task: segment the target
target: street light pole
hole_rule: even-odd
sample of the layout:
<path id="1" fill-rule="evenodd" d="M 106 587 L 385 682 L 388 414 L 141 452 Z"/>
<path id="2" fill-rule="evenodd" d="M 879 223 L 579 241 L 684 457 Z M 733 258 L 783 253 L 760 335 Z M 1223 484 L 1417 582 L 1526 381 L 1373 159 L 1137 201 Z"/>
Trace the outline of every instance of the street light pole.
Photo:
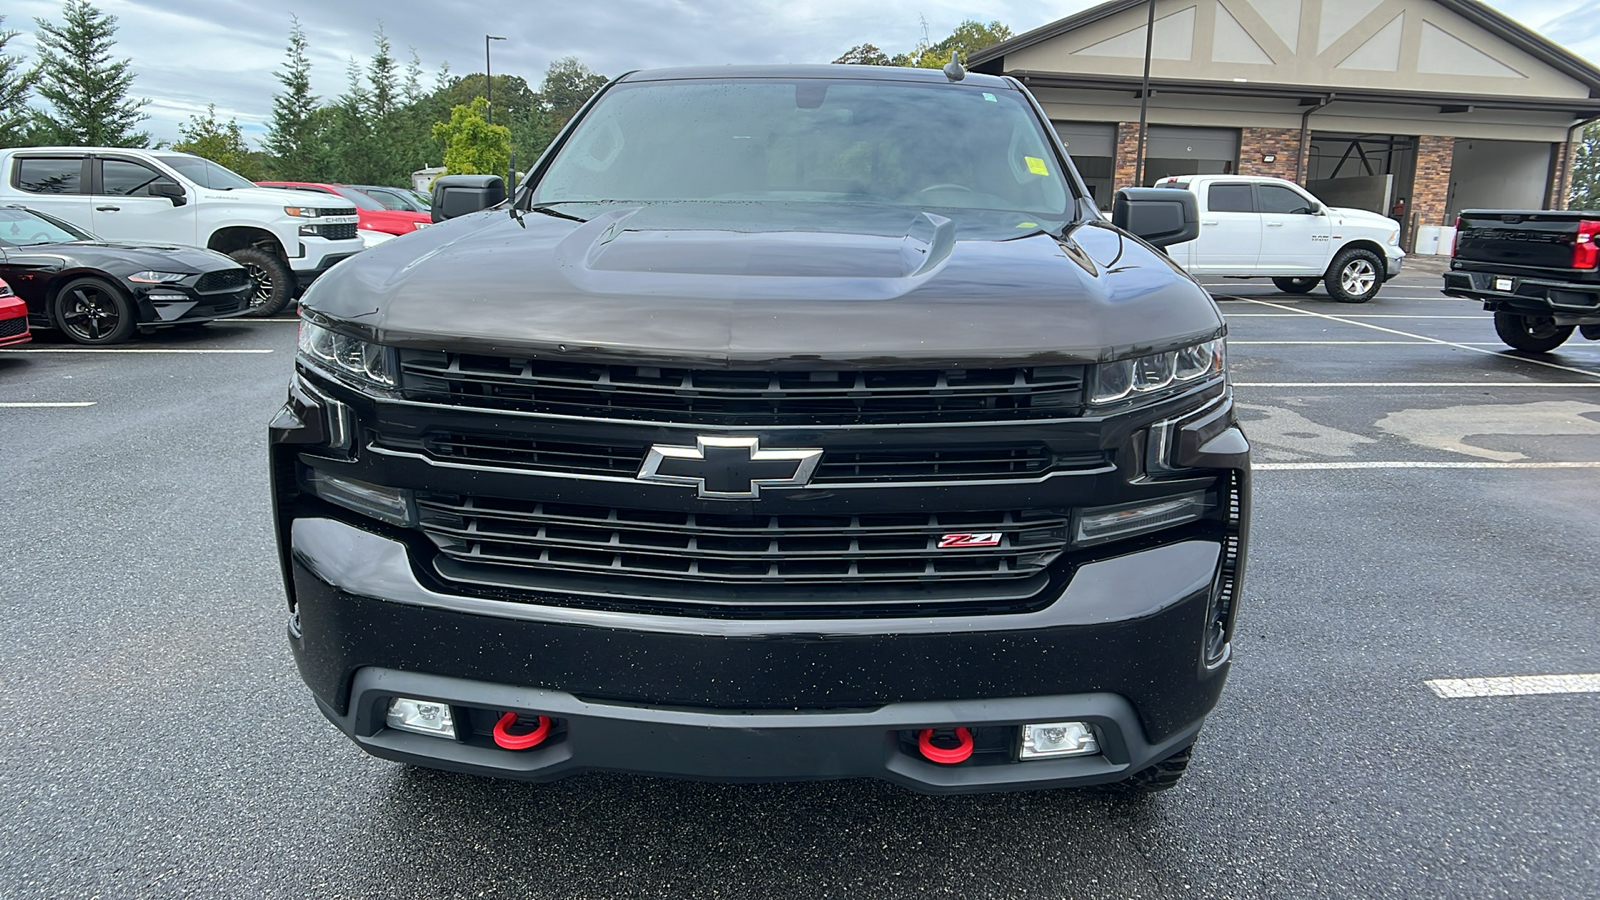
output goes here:
<path id="1" fill-rule="evenodd" d="M 505 40 L 507 38 L 485 34 L 485 51 L 487 123 L 492 125 L 492 79 L 490 53 L 490 40 Z"/>
<path id="2" fill-rule="evenodd" d="M 1144 187 L 1147 123 L 1147 114 L 1154 26 L 1155 22 L 1155 0 L 1149 0 L 1148 5 L 1147 34 L 1144 62 L 1143 76 L 1140 95 L 1141 100 L 1140 117 L 1137 146 L 1135 187 Z"/>

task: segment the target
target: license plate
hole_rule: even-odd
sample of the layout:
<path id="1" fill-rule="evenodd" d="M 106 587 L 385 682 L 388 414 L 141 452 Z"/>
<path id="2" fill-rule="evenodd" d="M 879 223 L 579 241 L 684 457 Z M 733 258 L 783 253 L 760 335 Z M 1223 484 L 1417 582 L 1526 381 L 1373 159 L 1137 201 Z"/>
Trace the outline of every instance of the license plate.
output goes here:
<path id="1" fill-rule="evenodd" d="M 1513 279 L 1509 278 L 1497 278 L 1494 279 L 1494 290 L 1504 292 L 1511 292 L 1513 289 Z"/>

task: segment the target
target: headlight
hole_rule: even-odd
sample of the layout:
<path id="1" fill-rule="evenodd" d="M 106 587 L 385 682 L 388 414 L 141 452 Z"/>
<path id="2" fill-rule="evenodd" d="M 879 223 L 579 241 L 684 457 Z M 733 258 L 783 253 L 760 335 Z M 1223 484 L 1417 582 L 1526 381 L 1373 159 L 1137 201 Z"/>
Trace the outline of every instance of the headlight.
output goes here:
<path id="1" fill-rule="evenodd" d="M 298 349 L 300 356 L 315 364 L 351 378 L 381 387 L 392 388 L 396 382 L 387 347 L 337 333 L 302 318 L 300 325 Z"/>
<path id="2" fill-rule="evenodd" d="M 155 284 L 176 282 L 188 277 L 190 273 L 181 273 L 150 271 L 142 271 L 129 276 L 129 280 L 134 282 Z"/>
<path id="3" fill-rule="evenodd" d="M 1387 243 L 1393 246 L 1398 246 L 1400 233 L 1399 229 L 1394 229 L 1387 238 Z"/>
<path id="4" fill-rule="evenodd" d="M 319 216 L 319 210 L 316 208 L 294 207 L 284 207 L 285 214 L 294 217 L 311 218 L 315 218 Z"/>
<path id="5" fill-rule="evenodd" d="M 1130 398 L 1154 396 L 1171 389 L 1178 389 L 1221 374 L 1225 368 L 1225 339 L 1220 338 L 1172 351 L 1096 365 L 1093 369 L 1090 403 L 1094 405 L 1112 404 Z"/>

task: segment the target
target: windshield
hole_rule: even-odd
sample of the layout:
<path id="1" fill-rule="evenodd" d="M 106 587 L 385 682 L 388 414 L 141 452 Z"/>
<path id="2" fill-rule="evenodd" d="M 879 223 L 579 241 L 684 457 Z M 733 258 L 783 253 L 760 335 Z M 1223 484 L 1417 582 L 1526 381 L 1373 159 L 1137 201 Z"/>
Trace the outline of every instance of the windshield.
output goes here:
<path id="1" fill-rule="evenodd" d="M 88 240 L 95 240 L 93 236 L 59 220 L 24 209 L 11 207 L 0 207 L 0 243 L 10 246 L 26 246 Z"/>
<path id="2" fill-rule="evenodd" d="M 333 193 L 350 201 L 359 209 L 371 211 L 385 211 L 386 207 L 373 198 L 357 189 L 341 186 L 333 187 Z"/>
<path id="3" fill-rule="evenodd" d="M 206 188 L 221 190 L 256 187 L 253 183 L 228 169 L 209 160 L 193 156 L 159 155 L 157 158 L 190 180 Z"/>
<path id="4" fill-rule="evenodd" d="M 866 202 L 907 207 L 1004 210 L 1060 217 L 1067 213 L 1072 192 L 1036 116 L 1020 92 L 972 85 L 809 80 L 741 80 L 625 83 L 607 92 L 549 166 L 532 199 L 536 203 L 575 202 L 732 201 Z"/>
<path id="5" fill-rule="evenodd" d="M 423 212 L 427 210 L 414 199 L 401 189 L 389 189 L 377 187 L 362 187 L 361 190 L 389 209 L 414 212 Z"/>

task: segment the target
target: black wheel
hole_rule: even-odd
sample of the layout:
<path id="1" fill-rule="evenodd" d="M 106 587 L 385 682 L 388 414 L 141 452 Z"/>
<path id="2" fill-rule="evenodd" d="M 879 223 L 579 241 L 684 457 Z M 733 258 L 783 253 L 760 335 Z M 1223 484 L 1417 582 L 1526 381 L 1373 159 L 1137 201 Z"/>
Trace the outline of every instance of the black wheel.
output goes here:
<path id="1" fill-rule="evenodd" d="M 232 252 L 228 255 L 245 268 L 255 287 L 249 301 L 252 316 L 263 317 L 275 315 L 283 310 L 293 300 L 295 280 L 293 272 L 283 260 L 272 252 L 256 247 L 246 247 Z"/>
<path id="2" fill-rule="evenodd" d="M 1358 248 L 1348 248 L 1337 255 L 1327 271 L 1324 281 L 1330 296 L 1339 302 L 1352 303 L 1364 303 L 1371 299 L 1383 284 L 1384 262 L 1375 254 L 1370 251 Z"/>
<path id="3" fill-rule="evenodd" d="M 1184 775 L 1191 759 L 1193 744 L 1183 748 L 1169 757 L 1134 774 L 1120 785 L 1125 789 L 1134 793 L 1150 794 L 1168 790 L 1176 786 Z"/>
<path id="4" fill-rule="evenodd" d="M 1513 312 L 1497 311 L 1494 315 L 1495 330 L 1500 338 L 1508 345 L 1515 349 L 1532 353 L 1546 353 L 1560 346 L 1570 337 L 1574 330 L 1573 326 L 1557 326 L 1551 316 L 1527 316 Z"/>
<path id="5" fill-rule="evenodd" d="M 1282 292 L 1294 294 L 1304 294 L 1310 292 L 1322 279 L 1311 277 L 1276 277 L 1272 279 L 1275 286 Z"/>
<path id="6" fill-rule="evenodd" d="M 123 342 L 132 336 L 138 326 L 135 309 L 125 294 L 110 283 L 98 278 L 85 277 L 73 280 L 63 285 L 54 298 L 52 312 L 55 325 L 74 342 L 89 345 L 105 345 Z"/>

